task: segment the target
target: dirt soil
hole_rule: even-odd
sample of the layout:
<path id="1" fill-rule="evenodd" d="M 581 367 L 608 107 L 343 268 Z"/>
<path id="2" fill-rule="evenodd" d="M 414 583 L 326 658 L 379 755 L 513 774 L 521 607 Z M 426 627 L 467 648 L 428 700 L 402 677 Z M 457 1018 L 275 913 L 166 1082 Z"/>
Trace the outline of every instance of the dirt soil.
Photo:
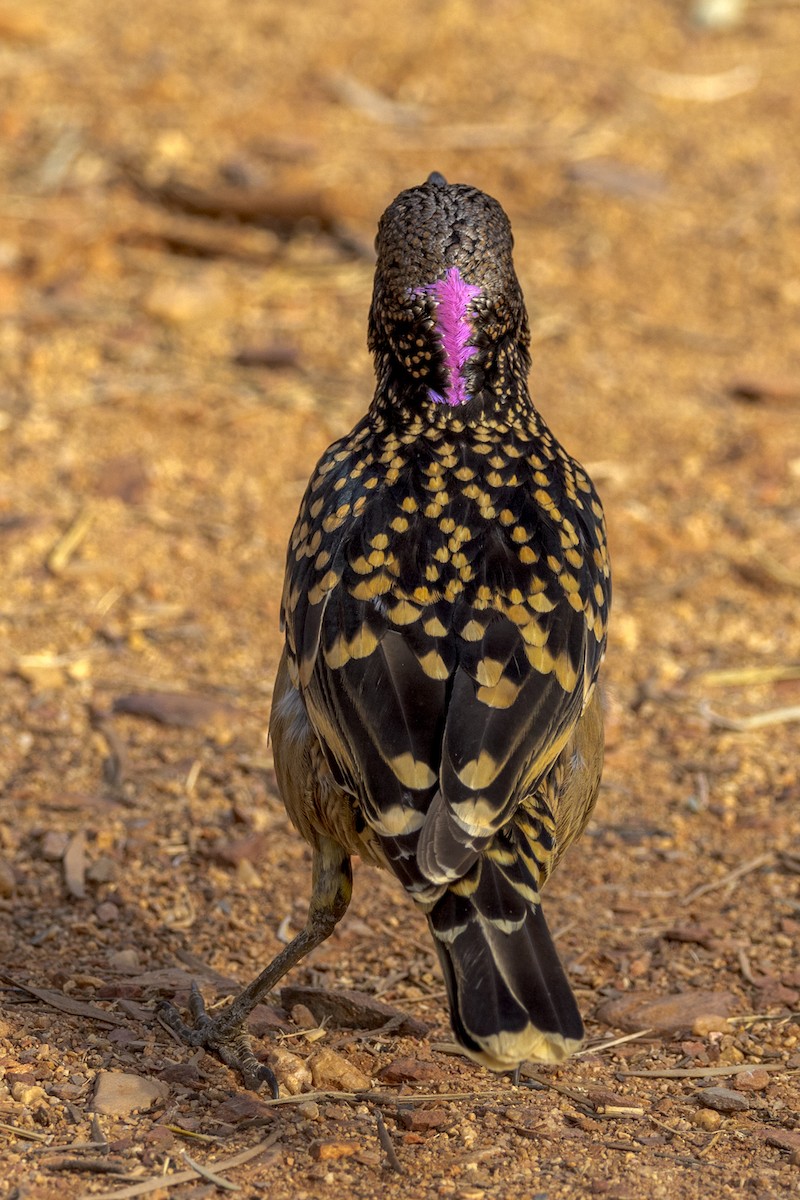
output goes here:
<path id="1" fill-rule="evenodd" d="M 0 8 L 0 544 L 4 571 L 0 610 L 0 1123 L 2 1196 L 31 1200 L 103 1195 L 199 1198 L 223 1193 L 183 1156 L 254 1197 L 660 1198 L 797 1195 L 800 1179 L 798 707 L 800 703 L 800 10 L 795 3 L 755 0 L 730 29 L 698 30 L 682 1 L 404 4 L 200 0 L 190 5 L 10 0 Z M 278 612 L 285 545 L 308 474 L 325 446 L 362 415 L 373 389 L 365 338 L 375 221 L 391 198 L 435 169 L 490 191 L 510 212 L 533 331 L 533 392 L 557 435 L 591 470 L 607 509 L 616 590 L 608 658 L 608 761 L 595 820 L 548 888 L 545 904 L 587 1020 L 586 1050 L 561 1067 L 525 1070 L 519 1087 L 452 1054 L 441 978 L 423 920 L 391 879 L 356 863 L 354 905 L 339 929 L 286 983 L 317 987 L 316 999 L 278 992 L 255 1016 L 259 1053 L 272 1053 L 283 1084 L 280 1104 L 244 1091 L 217 1060 L 175 1043 L 151 1013 L 159 996 L 185 1003 L 192 977 L 212 1003 L 252 976 L 304 922 L 310 858 L 277 797 L 266 728 L 279 645 Z M 371 1030 L 364 1001 L 340 1029 L 331 992 L 354 989 L 391 1007 Z"/>

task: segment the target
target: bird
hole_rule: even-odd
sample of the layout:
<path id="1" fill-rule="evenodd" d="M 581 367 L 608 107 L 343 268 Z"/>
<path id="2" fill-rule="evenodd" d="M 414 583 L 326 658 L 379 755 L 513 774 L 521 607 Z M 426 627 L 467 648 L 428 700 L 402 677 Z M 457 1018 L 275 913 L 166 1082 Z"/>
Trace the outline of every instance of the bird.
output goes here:
<path id="1" fill-rule="evenodd" d="M 257 1060 L 245 1030 L 247 1015 L 290 969 L 330 935 L 351 902 L 353 855 L 390 872 L 425 915 L 441 965 L 455 1039 L 468 1057 L 496 1072 L 517 1071 L 523 1061 L 560 1062 L 581 1045 L 583 1020 L 541 908 L 541 890 L 567 847 L 583 832 L 595 804 L 603 763 L 603 719 L 599 675 L 606 647 L 611 581 L 603 508 L 588 474 L 562 447 L 530 398 L 530 325 L 514 265 L 512 228 L 500 203 L 482 191 L 433 172 L 423 184 L 401 191 L 379 220 L 368 341 L 376 372 L 375 394 L 363 419 L 325 451 L 312 474 L 289 541 L 280 614 L 285 642 L 273 693 L 270 727 L 277 783 L 291 821 L 312 849 L 312 891 L 306 925 L 249 986 L 212 1018 L 193 988 L 191 1026 L 168 1004 L 161 1012 L 190 1045 L 203 1045 L 238 1070 L 246 1086 L 278 1088 L 270 1069 Z"/>

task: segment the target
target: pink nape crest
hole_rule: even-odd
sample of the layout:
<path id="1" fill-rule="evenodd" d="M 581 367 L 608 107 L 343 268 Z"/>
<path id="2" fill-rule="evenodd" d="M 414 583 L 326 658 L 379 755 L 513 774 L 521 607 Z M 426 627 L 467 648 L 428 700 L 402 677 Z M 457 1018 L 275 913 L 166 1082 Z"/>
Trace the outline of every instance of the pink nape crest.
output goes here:
<path id="1" fill-rule="evenodd" d="M 455 406 L 465 403 L 469 398 L 463 373 L 467 361 L 476 351 L 476 346 L 470 345 L 471 325 L 468 310 L 473 299 L 480 294 L 480 288 L 465 281 L 457 267 L 451 267 L 444 278 L 420 290 L 432 295 L 436 303 L 436 324 L 445 360 L 448 382 L 443 396 L 431 391 L 430 395 L 435 400 Z"/>

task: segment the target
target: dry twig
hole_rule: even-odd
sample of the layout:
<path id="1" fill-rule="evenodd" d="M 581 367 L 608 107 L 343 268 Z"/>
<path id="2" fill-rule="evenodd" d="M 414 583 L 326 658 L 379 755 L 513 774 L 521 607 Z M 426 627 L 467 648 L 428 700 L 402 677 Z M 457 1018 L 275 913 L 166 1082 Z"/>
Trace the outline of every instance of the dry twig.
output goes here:
<path id="1" fill-rule="evenodd" d="M 46 1166 L 49 1171 L 83 1172 L 97 1174 L 111 1174 L 134 1180 L 136 1176 L 129 1173 L 128 1168 L 125 1164 L 112 1162 L 106 1159 L 92 1159 L 67 1156 L 46 1161 Z"/>
<path id="2" fill-rule="evenodd" d="M 399 1174 L 404 1174 L 403 1169 L 395 1151 L 392 1141 L 387 1129 L 379 1108 L 375 1107 L 373 1110 L 375 1116 L 379 1141 L 387 1157 L 387 1160 L 392 1170 Z"/>
<path id="3" fill-rule="evenodd" d="M 800 678 L 800 663 L 787 665 L 755 666 L 705 671 L 695 677 L 706 686 L 750 686 L 789 681 Z"/>
<path id="4" fill-rule="evenodd" d="M 643 1038 L 653 1033 L 653 1029 L 646 1029 L 620 1036 L 616 1038 L 600 1043 L 587 1046 L 582 1050 L 577 1052 L 573 1057 L 578 1058 L 588 1054 L 602 1052 L 618 1045 Z"/>
<path id="5" fill-rule="evenodd" d="M 25 1129 L 0 1121 L 0 1130 L 15 1134 L 25 1140 L 45 1142 L 49 1135 L 37 1133 L 33 1131 Z"/>
<path id="6" fill-rule="evenodd" d="M 143 1180 L 128 1187 L 106 1193 L 86 1193 L 78 1200 L 130 1200 L 135 1197 L 197 1180 L 198 1171 L 191 1169 L 167 1175 L 160 1174 Z M 276 1130 L 262 1142 L 215 1165 L 218 1171 L 228 1171 L 251 1160 L 274 1145 L 282 1135 L 282 1131 Z"/>
<path id="7" fill-rule="evenodd" d="M 69 527 L 52 548 L 46 559 L 47 569 L 54 575 L 59 575 L 65 570 L 72 556 L 88 532 L 92 522 L 92 516 L 88 511 L 84 510 L 77 515 Z"/>
<path id="8" fill-rule="evenodd" d="M 223 1178 L 218 1174 L 210 1170 L 190 1157 L 185 1151 L 181 1151 L 181 1159 L 200 1176 L 220 1188 L 230 1191 L 236 1191 L 241 1190 L 240 1186 L 229 1181 Z"/>
<path id="9" fill-rule="evenodd" d="M 720 728 L 738 732 L 743 732 L 770 726 L 800 721 L 800 705 L 787 706 L 752 714 L 744 717 L 730 717 L 717 713 L 705 702 L 701 702 L 699 709 L 700 715 L 712 725 Z"/>
<path id="10" fill-rule="evenodd" d="M 684 906 L 692 903 L 701 896 L 724 887 L 750 873 L 773 861 L 775 856 L 774 852 L 770 851 L 757 856 L 733 869 L 721 878 L 699 886 L 695 888 L 685 896 L 681 902 Z"/>
<path id="11" fill-rule="evenodd" d="M 689 1078 L 701 1078 L 722 1077 L 728 1075 L 733 1075 L 752 1070 L 755 1064 L 751 1063 L 693 1068 L 669 1068 L 653 1070 L 622 1070 L 614 1072 L 619 1079 L 632 1077 L 674 1079 Z M 779 1071 L 794 1072 L 800 1068 L 791 1068 L 783 1064 L 757 1062 L 758 1068 L 770 1071 Z"/>

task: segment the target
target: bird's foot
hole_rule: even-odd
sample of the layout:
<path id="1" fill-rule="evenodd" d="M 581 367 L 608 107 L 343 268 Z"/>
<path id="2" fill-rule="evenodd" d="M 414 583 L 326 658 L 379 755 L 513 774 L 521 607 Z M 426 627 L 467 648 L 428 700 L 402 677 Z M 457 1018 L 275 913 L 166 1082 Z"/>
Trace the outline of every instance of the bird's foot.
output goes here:
<path id="1" fill-rule="evenodd" d="M 276 1077 L 269 1067 L 258 1060 L 253 1052 L 248 1034 L 240 1023 L 230 1023 L 228 1008 L 212 1018 L 208 1015 L 202 996 L 196 984 L 192 983 L 189 1001 L 192 1024 L 185 1022 L 174 1005 L 166 1001 L 160 1001 L 156 1009 L 156 1015 L 189 1047 L 200 1047 L 215 1055 L 228 1067 L 239 1074 L 246 1088 L 257 1092 L 267 1083 L 274 1098 L 278 1098 L 278 1085 Z"/>

